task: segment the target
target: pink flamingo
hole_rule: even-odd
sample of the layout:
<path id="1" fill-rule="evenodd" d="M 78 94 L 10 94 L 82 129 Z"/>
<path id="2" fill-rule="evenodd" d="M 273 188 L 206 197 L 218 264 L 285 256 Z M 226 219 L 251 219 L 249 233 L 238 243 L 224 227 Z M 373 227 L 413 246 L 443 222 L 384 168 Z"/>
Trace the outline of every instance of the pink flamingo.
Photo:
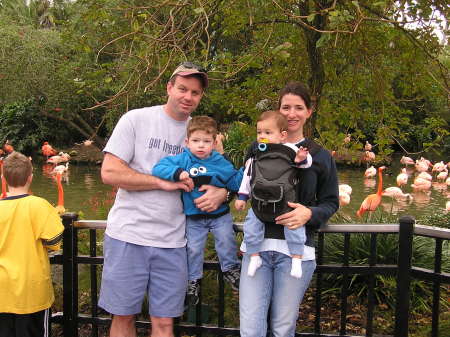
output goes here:
<path id="1" fill-rule="evenodd" d="M 342 192 L 347 194 L 350 195 L 352 194 L 352 187 L 350 185 L 346 184 L 339 184 L 339 192 Z"/>
<path id="2" fill-rule="evenodd" d="M 382 198 L 382 191 L 383 191 L 382 187 L 383 181 L 382 176 L 382 172 L 385 168 L 386 167 L 382 166 L 378 168 L 378 186 L 377 193 L 368 195 L 364 200 L 361 205 L 360 208 L 356 213 L 358 217 L 360 217 L 367 211 L 368 211 L 372 212 L 376 210 L 380 203 Z"/>
<path id="3" fill-rule="evenodd" d="M 42 146 L 41 149 L 42 153 L 47 159 L 48 161 L 48 158 L 57 154 L 56 150 L 46 141 L 45 141 Z"/>
<path id="4" fill-rule="evenodd" d="M 436 178 L 437 178 L 438 181 L 445 181 L 447 179 L 448 175 L 448 171 L 446 169 L 444 170 L 438 174 Z"/>
<path id="5" fill-rule="evenodd" d="M 441 172 L 445 170 L 446 168 L 446 163 L 445 165 L 443 161 L 436 163 L 433 165 L 432 172 Z"/>
<path id="6" fill-rule="evenodd" d="M 51 157 L 47 160 L 47 163 L 55 164 L 56 165 L 64 161 L 64 160 L 60 155 L 56 155 Z"/>
<path id="7" fill-rule="evenodd" d="M 400 160 L 400 163 L 406 166 L 410 165 L 414 165 L 415 163 L 415 162 L 412 158 L 403 156 L 402 157 Z"/>
<path id="8" fill-rule="evenodd" d="M 420 172 L 417 176 L 417 178 L 427 179 L 426 180 L 432 181 L 432 175 L 428 174 L 430 173 L 425 172 Z"/>
<path id="9" fill-rule="evenodd" d="M 431 181 L 420 177 L 416 177 L 412 185 L 410 186 L 415 190 L 428 190 L 431 188 L 432 184 L 432 182 Z"/>
<path id="10" fill-rule="evenodd" d="M 369 166 L 371 167 L 367 168 L 364 174 L 365 178 L 371 178 L 376 176 L 377 172 L 376 168 L 373 166 Z"/>
<path id="11" fill-rule="evenodd" d="M 405 199 L 410 198 L 408 199 L 413 199 L 413 197 L 408 193 L 403 193 L 403 191 L 398 187 L 389 187 L 385 189 L 382 194 L 384 196 L 390 197 L 394 199 Z"/>
<path id="12" fill-rule="evenodd" d="M 415 162 L 415 167 L 418 172 L 424 172 L 428 171 L 429 166 L 427 162 L 421 159 Z"/>
<path id="13" fill-rule="evenodd" d="M 340 191 L 339 194 L 339 204 L 341 207 L 344 206 L 348 205 L 350 202 L 350 195 L 344 192 Z"/>
<path id="14" fill-rule="evenodd" d="M 401 171 L 401 172 L 396 178 L 397 185 L 400 186 L 406 185 L 409 177 L 408 176 L 406 168 L 402 168 Z"/>
<path id="15" fill-rule="evenodd" d="M 364 150 L 366 151 L 370 151 L 372 150 L 372 146 L 367 140 L 366 143 L 364 147 Z"/>
<path id="16" fill-rule="evenodd" d="M 7 197 L 7 187 L 6 180 L 3 175 L 3 159 L 4 158 L 0 157 L 0 166 L 1 184 L 1 194 L 0 199 L 3 199 Z"/>
<path id="17" fill-rule="evenodd" d="M 13 146 L 9 144 L 9 140 L 6 140 L 5 145 L 4 143 L 3 149 L 5 152 L 5 153 L 9 154 L 13 152 L 14 151 L 14 147 Z"/>
<path id="18" fill-rule="evenodd" d="M 364 160 L 368 162 L 371 162 L 375 160 L 375 156 L 376 157 L 374 152 L 369 151 L 365 151 L 364 156 Z"/>
<path id="19" fill-rule="evenodd" d="M 59 214 L 63 214 L 65 212 L 64 203 L 64 193 L 61 181 L 62 179 L 62 174 L 58 172 L 57 174 L 56 172 L 56 179 L 58 190 L 58 200 L 56 208 Z"/>

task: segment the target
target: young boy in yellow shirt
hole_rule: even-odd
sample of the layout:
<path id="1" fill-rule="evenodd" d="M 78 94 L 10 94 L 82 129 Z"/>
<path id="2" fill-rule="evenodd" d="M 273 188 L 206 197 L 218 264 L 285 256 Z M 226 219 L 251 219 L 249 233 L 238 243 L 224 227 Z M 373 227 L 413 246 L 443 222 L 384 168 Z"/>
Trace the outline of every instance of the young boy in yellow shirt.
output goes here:
<path id="1" fill-rule="evenodd" d="M 37 337 L 48 336 L 47 324 L 50 307 L 54 300 L 54 295 L 50 272 L 50 267 L 47 249 L 56 250 L 60 248 L 64 228 L 56 209 L 44 199 L 27 194 L 32 181 L 32 165 L 28 158 L 17 152 L 13 152 L 4 160 L 3 175 L 7 183 L 9 192 L 6 198 L 0 200 L 0 337 Z"/>

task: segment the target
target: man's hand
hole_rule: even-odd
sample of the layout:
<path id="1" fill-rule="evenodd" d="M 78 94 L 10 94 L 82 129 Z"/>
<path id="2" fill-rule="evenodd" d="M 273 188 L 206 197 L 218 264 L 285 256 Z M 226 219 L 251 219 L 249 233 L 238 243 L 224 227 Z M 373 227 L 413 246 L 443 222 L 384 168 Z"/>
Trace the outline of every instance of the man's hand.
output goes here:
<path id="1" fill-rule="evenodd" d="M 192 180 L 193 179 L 188 178 L 190 179 L 186 180 L 175 182 L 170 181 L 161 179 L 160 180 L 159 186 L 161 190 L 169 191 L 182 190 L 186 192 L 191 192 L 194 186 Z"/>
<path id="2" fill-rule="evenodd" d="M 215 186 L 209 185 L 202 185 L 199 189 L 200 192 L 206 191 L 202 196 L 195 199 L 194 202 L 196 207 L 205 212 L 212 212 L 216 210 L 225 202 L 227 195 L 227 190 L 224 188 L 220 188 Z"/>

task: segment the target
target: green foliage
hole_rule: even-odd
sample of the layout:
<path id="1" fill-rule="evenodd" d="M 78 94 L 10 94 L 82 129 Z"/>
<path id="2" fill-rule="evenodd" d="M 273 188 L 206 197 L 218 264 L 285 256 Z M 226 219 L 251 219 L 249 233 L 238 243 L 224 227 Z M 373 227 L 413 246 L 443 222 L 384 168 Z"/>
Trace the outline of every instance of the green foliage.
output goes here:
<path id="1" fill-rule="evenodd" d="M 450 212 L 443 212 L 441 213 L 435 213 L 431 215 L 425 216 L 418 220 L 418 223 L 422 225 L 438 227 L 446 228 L 450 228 Z"/>
<path id="2" fill-rule="evenodd" d="M 388 234 L 382 235 L 378 234 L 377 240 L 376 263 L 381 265 L 388 264 L 396 264 L 398 252 L 398 239 L 396 235 Z M 424 281 L 413 279 L 411 286 L 411 309 L 415 312 L 430 312 L 431 308 L 431 304 L 429 300 L 432 296 L 432 288 L 430 284 Z M 376 275 L 375 280 L 374 295 L 377 303 L 387 305 L 392 309 L 395 307 L 396 277 Z M 422 237 L 415 237 L 413 247 L 413 266 L 431 269 L 433 269 L 434 257 L 433 243 L 431 239 Z M 370 255 L 370 235 L 354 234 L 350 238 L 349 264 L 368 264 Z M 341 264 L 343 261 L 343 250 L 344 242 L 343 235 L 333 234 L 326 234 L 324 250 L 324 263 Z M 355 275 L 350 277 L 350 284 L 349 288 L 351 293 L 361 298 L 366 298 L 368 290 L 367 281 L 367 276 Z M 329 274 L 325 279 L 326 284 L 323 288 L 328 290 L 323 294 L 335 294 L 340 291 L 342 284 L 342 275 Z M 450 267 L 450 259 L 443 259 L 442 269 L 447 271 Z M 445 308 L 450 308 L 443 295 L 441 299 L 441 305 Z M 443 290 L 445 294 L 444 286 Z"/>
<path id="3" fill-rule="evenodd" d="M 241 167 L 244 165 L 244 161 L 248 148 L 252 141 L 256 140 L 256 130 L 254 126 L 250 125 L 240 122 L 236 122 L 231 124 L 226 133 L 226 137 L 224 143 L 224 147 L 225 151 L 229 156 L 236 167 Z"/>
<path id="4" fill-rule="evenodd" d="M 57 137 L 58 131 L 57 124 L 41 117 L 39 113 L 39 107 L 29 100 L 24 102 L 5 105 L 0 111 L 0 144 L 8 139 L 17 151 L 25 153 L 29 155 L 34 154 L 42 144 L 44 140 L 51 140 L 46 137 L 52 134 Z"/>

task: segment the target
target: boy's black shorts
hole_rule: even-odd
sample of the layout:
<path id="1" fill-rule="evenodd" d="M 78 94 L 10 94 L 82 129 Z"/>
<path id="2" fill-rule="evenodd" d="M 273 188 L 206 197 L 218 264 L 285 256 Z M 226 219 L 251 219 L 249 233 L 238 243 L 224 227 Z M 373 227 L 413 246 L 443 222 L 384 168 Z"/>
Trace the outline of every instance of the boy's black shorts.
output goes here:
<path id="1" fill-rule="evenodd" d="M 49 337 L 48 324 L 49 308 L 35 313 L 27 314 L 0 313 L 0 337 Z"/>

